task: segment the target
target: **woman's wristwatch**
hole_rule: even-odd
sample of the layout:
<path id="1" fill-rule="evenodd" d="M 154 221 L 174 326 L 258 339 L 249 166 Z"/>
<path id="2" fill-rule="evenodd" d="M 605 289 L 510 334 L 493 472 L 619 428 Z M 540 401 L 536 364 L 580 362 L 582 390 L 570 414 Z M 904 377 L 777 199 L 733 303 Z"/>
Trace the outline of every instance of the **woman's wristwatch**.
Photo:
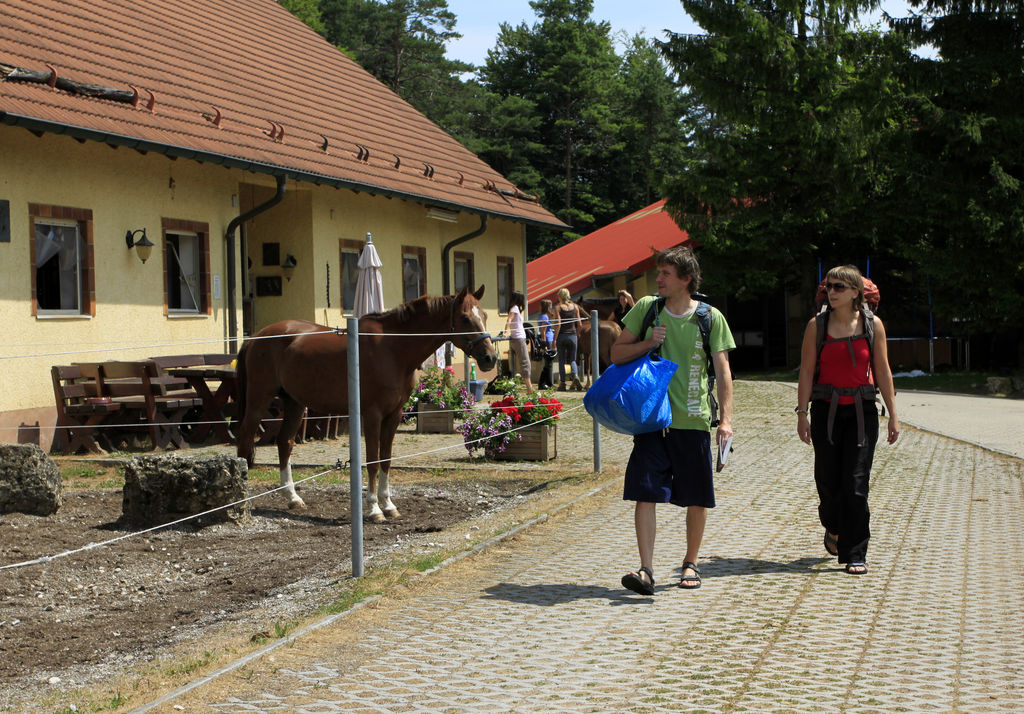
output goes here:
<path id="1" fill-rule="evenodd" d="M 803 414 L 807 414 L 808 412 L 807 408 L 802 409 L 798 406 L 794 408 L 794 412 L 796 413 Z"/>

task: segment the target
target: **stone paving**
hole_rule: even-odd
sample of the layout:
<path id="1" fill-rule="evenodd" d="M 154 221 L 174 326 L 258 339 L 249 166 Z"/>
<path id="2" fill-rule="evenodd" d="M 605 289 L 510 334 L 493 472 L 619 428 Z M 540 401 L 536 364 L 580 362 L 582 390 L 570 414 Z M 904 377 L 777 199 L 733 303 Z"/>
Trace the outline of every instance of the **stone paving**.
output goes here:
<path id="1" fill-rule="evenodd" d="M 665 505 L 659 508 L 659 539 L 655 559 L 656 595 L 644 598 L 622 589 L 618 578 L 637 564 L 631 505 L 622 501 L 619 481 L 511 538 L 424 578 L 422 588 L 359 610 L 151 711 L 274 712 L 488 712 L 579 711 L 992 712 L 1024 711 L 1024 519 L 1024 461 L 909 427 L 895 446 L 878 446 L 871 485 L 872 533 L 868 576 L 848 576 L 823 551 L 811 470 L 811 449 L 796 439 L 791 387 L 767 383 L 737 383 L 736 451 L 717 481 L 718 507 L 711 512 L 701 556 L 703 587 L 695 592 L 677 589 L 684 539 L 683 511 Z M 584 417 L 565 421 L 559 436 L 560 457 L 588 464 L 590 443 Z M 610 480 L 621 470 L 629 441 L 604 431 L 604 472 Z"/>

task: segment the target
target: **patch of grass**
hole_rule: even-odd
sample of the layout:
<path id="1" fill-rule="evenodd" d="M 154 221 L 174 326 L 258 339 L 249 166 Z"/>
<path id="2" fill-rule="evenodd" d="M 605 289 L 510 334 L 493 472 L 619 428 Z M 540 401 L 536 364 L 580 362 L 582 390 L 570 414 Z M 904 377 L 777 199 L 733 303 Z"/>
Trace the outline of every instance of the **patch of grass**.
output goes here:
<path id="1" fill-rule="evenodd" d="M 424 572 L 433 568 L 443 561 L 446 557 L 444 553 L 434 553 L 432 554 L 427 554 L 406 562 L 405 565 L 410 568 L 420 572 Z"/>
<path id="2" fill-rule="evenodd" d="M 279 620 L 274 623 L 275 636 L 279 639 L 286 637 L 288 633 L 292 631 L 296 628 L 297 624 L 295 621 L 285 622 Z"/>
<path id="3" fill-rule="evenodd" d="M 166 675 L 172 677 L 184 674 L 190 674 L 204 667 L 214 661 L 217 657 L 213 652 L 205 652 L 201 658 L 190 658 L 174 665 L 165 671 Z"/>
<path id="4" fill-rule="evenodd" d="M 70 478 L 87 479 L 101 475 L 106 475 L 109 469 L 91 464 L 71 464 L 60 470 L 62 477 L 66 479 Z"/>
<path id="5" fill-rule="evenodd" d="M 997 375 L 990 373 L 971 371 L 973 372 L 944 372 L 918 377 L 895 377 L 894 381 L 897 391 L 918 390 L 966 394 L 989 394 L 987 387 L 987 381 L 988 377 Z"/>
<path id="6" fill-rule="evenodd" d="M 919 390 L 963 394 L 989 394 L 987 387 L 987 379 L 996 374 L 987 372 L 969 371 L 950 371 L 915 377 L 894 377 L 894 382 L 897 392 Z M 794 383 L 798 382 L 798 372 L 794 370 L 743 373 L 738 379 L 753 381 L 772 381 Z"/>
<path id="7" fill-rule="evenodd" d="M 319 609 L 319 613 L 324 615 L 335 614 L 349 610 L 356 604 L 368 598 L 383 594 L 381 588 L 365 587 L 361 585 L 357 585 L 335 600 Z"/>

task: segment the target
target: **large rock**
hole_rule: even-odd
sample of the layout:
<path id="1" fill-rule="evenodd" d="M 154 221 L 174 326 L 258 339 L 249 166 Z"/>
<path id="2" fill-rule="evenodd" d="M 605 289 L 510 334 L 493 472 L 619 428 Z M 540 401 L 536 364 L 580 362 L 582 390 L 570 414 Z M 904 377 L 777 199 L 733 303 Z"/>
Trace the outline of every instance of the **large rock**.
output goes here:
<path id="1" fill-rule="evenodd" d="M 199 458 L 174 454 L 133 457 L 125 465 L 125 483 L 123 491 L 122 519 L 125 523 L 138 526 L 152 526 L 162 524 L 240 501 L 247 497 L 247 466 L 245 460 L 224 455 Z M 250 502 L 246 502 L 202 516 L 201 523 L 190 521 L 191 525 L 200 525 L 216 521 L 243 521 L 251 515 Z"/>
<path id="2" fill-rule="evenodd" d="M 17 512 L 35 515 L 47 516 L 56 512 L 62 504 L 62 481 L 57 466 L 37 444 L 0 444 L 0 513 Z"/>

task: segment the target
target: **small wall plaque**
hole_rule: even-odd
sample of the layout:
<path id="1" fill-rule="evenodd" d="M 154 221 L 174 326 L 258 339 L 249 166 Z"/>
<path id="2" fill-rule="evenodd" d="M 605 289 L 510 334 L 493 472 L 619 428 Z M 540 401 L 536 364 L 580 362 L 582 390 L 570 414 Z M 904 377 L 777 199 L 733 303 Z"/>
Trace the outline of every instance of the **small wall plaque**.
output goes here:
<path id="1" fill-rule="evenodd" d="M 255 285 L 257 297 L 274 296 L 282 296 L 282 280 L 281 276 L 257 276 Z"/>

